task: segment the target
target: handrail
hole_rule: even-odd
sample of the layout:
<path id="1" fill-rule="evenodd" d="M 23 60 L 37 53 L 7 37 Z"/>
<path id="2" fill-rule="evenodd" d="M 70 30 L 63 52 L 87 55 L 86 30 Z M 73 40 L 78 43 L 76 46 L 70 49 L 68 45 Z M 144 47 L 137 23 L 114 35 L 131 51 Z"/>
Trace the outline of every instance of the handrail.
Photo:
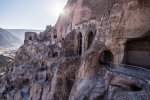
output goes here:
<path id="1" fill-rule="evenodd" d="M 146 77 L 147 73 L 150 73 L 150 70 L 140 67 L 136 66 L 129 65 L 116 63 L 114 62 L 107 62 L 106 68 L 110 71 L 113 72 L 122 74 L 132 77 L 137 78 L 143 81 L 143 80 L 149 84 L 150 84 L 150 78 L 148 77 L 149 78 Z M 118 67 L 116 67 L 117 64 Z M 149 75 L 150 77 L 150 74 Z"/>
<path id="2" fill-rule="evenodd" d="M 133 65 L 122 64 L 114 62 L 107 62 L 109 63 L 116 64 L 124 66 L 130 66 L 130 67 L 142 69 L 150 73 L 150 70 L 146 69 L 145 68 Z"/>
<path id="3" fill-rule="evenodd" d="M 147 87 L 148 85 L 147 89 L 148 93 L 149 91 L 150 79 L 146 78 L 148 77 L 142 76 L 141 71 L 141 69 L 149 73 L 150 73 L 150 70 L 136 66 L 129 65 L 116 63 L 110 62 L 108 62 L 106 63 L 110 65 L 106 65 L 106 69 L 110 70 L 109 71 L 117 73 L 126 75 L 132 77 L 137 78 L 141 80 L 146 82 L 147 84 L 148 82 Z M 128 69 L 131 67 L 134 68 L 136 68 L 140 69 L 140 74 L 139 75 L 125 71 L 124 70 L 125 65 L 126 66 L 130 66 Z M 122 71 L 120 70 L 115 70 L 118 68 L 113 68 L 115 67 L 111 65 L 114 64 L 112 65 L 116 64 L 122 66 L 123 66 L 123 70 Z M 147 94 L 147 99 L 145 100 L 149 100 L 150 96 L 149 98 L 149 94 Z M 133 70 L 133 69 L 132 68 L 132 70 Z"/>
<path id="4" fill-rule="evenodd" d="M 141 77 L 138 75 L 133 74 L 124 72 L 122 71 L 111 69 L 106 68 L 109 70 L 109 71 L 120 74 L 124 74 L 124 75 L 132 77 L 137 78 L 143 81 L 144 81 L 149 84 L 149 80 L 148 80 L 141 76 Z"/>

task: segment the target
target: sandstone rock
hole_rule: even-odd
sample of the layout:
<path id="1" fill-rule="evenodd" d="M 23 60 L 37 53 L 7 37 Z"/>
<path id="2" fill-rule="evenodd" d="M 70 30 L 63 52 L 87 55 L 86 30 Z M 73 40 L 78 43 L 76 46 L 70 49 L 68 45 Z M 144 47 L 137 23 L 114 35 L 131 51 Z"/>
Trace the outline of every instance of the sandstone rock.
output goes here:
<path id="1" fill-rule="evenodd" d="M 149 95 L 147 84 L 143 79 L 133 77 L 133 74 L 144 75 L 149 76 L 149 71 L 143 72 L 143 69 L 149 65 L 149 50 L 150 22 L 150 4 L 149 0 L 80 0 L 69 0 L 64 10 L 66 12 L 60 16 L 55 26 L 47 26 L 45 31 L 40 33 L 39 35 L 34 34 L 27 35 L 26 38 L 27 42 L 19 48 L 13 63 L 7 64 L 5 73 L 0 78 L 0 99 L 5 100 L 113 100 L 128 100 L 132 99 L 141 100 L 146 100 Z M 127 66 L 126 71 L 120 63 L 126 63 L 138 65 L 138 64 L 143 65 L 142 70 L 136 67 L 135 72 L 133 70 L 135 66 Z M 123 69 L 122 71 L 132 73 L 132 75 L 127 75 L 122 72 L 118 73 L 108 69 L 108 63 L 114 70 Z M 113 67 L 111 63 L 102 62 L 102 59 L 115 62 Z M 108 56 L 107 59 L 103 59 L 103 54 Z M 138 58 L 142 56 L 142 59 Z"/>

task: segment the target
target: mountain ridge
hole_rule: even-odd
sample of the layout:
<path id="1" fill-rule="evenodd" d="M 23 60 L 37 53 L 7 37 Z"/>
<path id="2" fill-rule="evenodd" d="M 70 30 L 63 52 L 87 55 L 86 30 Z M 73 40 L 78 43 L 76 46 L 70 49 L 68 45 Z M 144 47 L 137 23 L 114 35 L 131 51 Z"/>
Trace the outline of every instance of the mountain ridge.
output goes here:
<path id="1" fill-rule="evenodd" d="M 3 48 L 14 47 L 22 44 L 22 41 L 20 39 L 13 35 L 11 33 L 4 29 L 0 28 L 0 47 Z"/>
<path id="2" fill-rule="evenodd" d="M 9 32 L 23 41 L 24 41 L 24 38 L 25 32 L 29 32 L 27 31 L 32 32 L 36 32 L 37 34 L 43 31 L 43 30 L 29 29 L 4 29 L 7 30 Z"/>

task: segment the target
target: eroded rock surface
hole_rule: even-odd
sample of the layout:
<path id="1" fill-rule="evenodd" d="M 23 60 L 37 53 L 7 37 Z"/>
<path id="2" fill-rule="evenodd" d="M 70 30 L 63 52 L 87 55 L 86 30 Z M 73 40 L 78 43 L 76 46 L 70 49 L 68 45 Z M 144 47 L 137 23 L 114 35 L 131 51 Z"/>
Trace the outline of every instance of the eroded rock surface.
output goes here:
<path id="1" fill-rule="evenodd" d="M 20 47 L 16 55 L 14 62 L 6 66 L 5 74 L 0 77 L 0 99 L 5 100 L 135 100 L 149 100 L 149 86 L 147 82 L 149 80 L 149 70 L 141 69 L 132 65 L 136 65 L 148 69 L 150 65 L 149 61 L 150 45 L 150 22 L 150 0 L 69 0 L 64 10 L 66 12 L 60 16 L 55 26 L 47 26 L 45 31 L 37 35 L 31 32 L 27 33 L 25 38 L 24 45 Z M 122 64 L 120 63 L 131 64 L 132 66 L 125 66 L 126 70 Z M 107 69 L 112 65 L 114 65 L 112 70 Z M 111 62 L 116 62 L 113 64 L 109 63 Z"/>

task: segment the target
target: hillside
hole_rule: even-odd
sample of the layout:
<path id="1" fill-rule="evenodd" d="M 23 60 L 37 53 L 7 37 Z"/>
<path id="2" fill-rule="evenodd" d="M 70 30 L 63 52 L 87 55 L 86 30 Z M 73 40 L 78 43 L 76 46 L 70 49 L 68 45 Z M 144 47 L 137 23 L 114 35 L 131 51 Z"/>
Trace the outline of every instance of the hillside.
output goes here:
<path id="1" fill-rule="evenodd" d="M 11 47 L 17 46 L 22 44 L 22 41 L 18 38 L 13 35 L 9 32 L 1 28 L 0 29 L 0 48 Z"/>
<path id="2" fill-rule="evenodd" d="M 11 33 L 15 36 L 22 40 L 23 42 L 24 38 L 25 32 L 27 32 L 27 31 L 39 33 L 43 31 L 44 30 L 39 30 L 25 29 L 6 29 L 7 31 Z"/>

